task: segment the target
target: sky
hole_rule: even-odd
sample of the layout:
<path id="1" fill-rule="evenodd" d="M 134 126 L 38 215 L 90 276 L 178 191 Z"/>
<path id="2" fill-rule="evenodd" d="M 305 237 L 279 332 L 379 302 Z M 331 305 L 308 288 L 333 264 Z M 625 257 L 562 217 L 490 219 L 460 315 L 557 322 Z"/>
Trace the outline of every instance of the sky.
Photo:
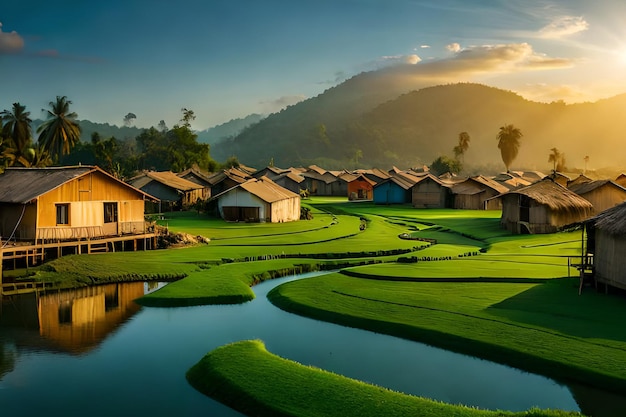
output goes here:
<path id="1" fill-rule="evenodd" d="M 46 117 L 42 111 L 58 96 L 67 96 L 79 118 L 122 126 L 127 113 L 136 114 L 135 125 L 141 127 L 157 126 L 161 119 L 170 127 L 181 120 L 183 108 L 193 110 L 196 117 L 191 126 L 198 131 L 254 113 L 265 115 L 319 94 L 359 73 L 400 65 L 436 84 L 473 81 L 513 91 L 528 99 L 542 101 L 562 100 L 567 103 L 594 101 L 626 92 L 626 0 L 435 0 L 180 0 L 38 1 L 24 0 L 5 2 L 0 8 L 0 110 L 10 109 L 16 101 L 26 106 L 33 119 Z"/>

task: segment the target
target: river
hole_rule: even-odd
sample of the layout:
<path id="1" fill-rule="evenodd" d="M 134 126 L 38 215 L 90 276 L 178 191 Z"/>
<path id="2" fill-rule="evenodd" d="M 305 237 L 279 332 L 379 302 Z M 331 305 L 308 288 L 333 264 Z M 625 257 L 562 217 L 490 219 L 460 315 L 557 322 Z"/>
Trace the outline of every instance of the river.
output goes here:
<path id="1" fill-rule="evenodd" d="M 241 305 L 187 307 L 183 308 L 142 308 L 131 300 L 157 288 L 143 283 L 116 284 L 71 292 L 15 297 L 3 300 L 0 318 L 0 408 L 5 416 L 123 416 L 127 415 L 164 416 L 237 416 L 242 415 L 197 392 L 186 381 L 184 373 L 206 353 L 227 343 L 250 339 L 263 339 L 269 351 L 286 358 L 403 392 L 424 396 L 451 403 L 492 409 L 525 410 L 535 406 L 580 411 L 580 407 L 569 388 L 544 377 L 497 364 L 393 337 L 304 318 L 280 310 L 267 301 L 266 294 L 271 288 L 284 282 L 317 275 L 313 273 L 268 281 L 254 287 L 257 299 Z"/>

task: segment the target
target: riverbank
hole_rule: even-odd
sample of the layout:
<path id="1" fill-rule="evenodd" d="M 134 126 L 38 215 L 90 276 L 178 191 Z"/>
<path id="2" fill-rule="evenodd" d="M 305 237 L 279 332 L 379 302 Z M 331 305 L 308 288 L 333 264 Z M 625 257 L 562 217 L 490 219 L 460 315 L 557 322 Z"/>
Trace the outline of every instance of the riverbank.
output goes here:
<path id="1" fill-rule="evenodd" d="M 452 416 L 461 417 L 565 417 L 581 416 L 580 413 L 551 410 L 532 409 L 525 412 L 492 411 L 447 404 L 420 397 L 408 395 L 358 381 L 279 357 L 268 352 L 261 341 L 242 341 L 221 347 L 209 353 L 187 372 L 187 380 L 199 391 L 247 415 L 274 417 L 317 416 L 366 417 L 418 415 L 424 417 Z"/>
<path id="2" fill-rule="evenodd" d="M 129 276 L 141 279 L 142 274 L 172 274 L 183 278 L 141 300 L 144 305 L 167 306 L 243 302 L 254 297 L 252 284 L 272 277 L 272 271 L 287 270 L 306 263 L 345 268 L 349 264 L 379 262 L 375 266 L 344 270 L 349 273 L 370 276 L 357 288 L 365 293 L 351 294 L 350 289 L 321 285 L 316 277 L 302 294 L 282 294 L 285 303 L 302 306 L 314 302 L 314 308 L 307 307 L 300 313 L 333 322 L 339 316 L 364 323 L 363 328 L 372 330 L 402 327 L 382 312 L 370 306 L 377 303 L 387 306 L 408 304 L 398 278 L 428 277 L 475 279 L 494 276 L 503 281 L 512 276 L 511 282 L 502 285 L 530 285 L 524 290 L 508 292 L 512 287 L 485 295 L 486 288 L 470 287 L 467 282 L 444 283 L 445 279 L 421 288 L 421 296 L 412 300 L 410 309 L 426 312 L 410 332 L 404 327 L 400 332 L 419 334 L 435 346 L 444 346 L 452 340 L 462 348 L 466 346 L 477 356 L 506 363 L 507 349 L 516 349 L 518 343 L 525 346 L 516 366 L 522 369 L 536 368 L 543 374 L 565 366 L 568 371 L 557 375 L 575 374 L 585 384 L 608 390 L 622 389 L 626 376 L 616 372 L 626 360 L 626 339 L 622 298 L 587 291 L 579 298 L 576 286 L 541 286 L 535 282 L 518 282 L 528 278 L 549 282 L 567 277 L 569 273 L 567 257 L 578 254 L 580 243 L 579 232 L 537 236 L 512 236 L 498 228 L 498 213 L 455 210 L 418 210 L 407 207 L 381 207 L 360 203 L 331 202 L 319 204 L 316 223 L 299 222 L 276 225 L 252 224 L 228 224 L 187 213 L 167 220 L 171 229 L 188 230 L 190 234 L 211 236 L 210 243 L 182 249 L 69 257 L 50 262 L 55 271 L 40 271 L 52 278 L 69 273 L 87 277 L 92 283 Z M 525 330 L 554 334 L 567 342 L 553 347 L 550 339 L 536 339 Z M 397 237 L 402 234 L 433 239 L 438 243 L 429 246 Z M 503 334 L 495 324 L 485 327 L 493 331 L 476 334 L 490 319 L 508 330 Z M 555 300 L 570 300 L 569 304 L 550 311 Z M 409 264 L 396 262 L 401 258 L 417 257 L 419 262 Z M 362 218 L 367 218 L 367 229 L 355 232 Z M 393 250 L 413 252 L 400 255 L 388 255 Z M 349 276 L 333 277 L 339 285 Z M 612 354 L 589 347 L 590 342 Z M 389 286 L 383 293 L 378 285 Z M 377 299 L 378 293 L 386 295 L 384 299 Z M 570 358 L 577 364 L 568 367 Z M 322 259 L 331 253 L 333 259 Z"/>

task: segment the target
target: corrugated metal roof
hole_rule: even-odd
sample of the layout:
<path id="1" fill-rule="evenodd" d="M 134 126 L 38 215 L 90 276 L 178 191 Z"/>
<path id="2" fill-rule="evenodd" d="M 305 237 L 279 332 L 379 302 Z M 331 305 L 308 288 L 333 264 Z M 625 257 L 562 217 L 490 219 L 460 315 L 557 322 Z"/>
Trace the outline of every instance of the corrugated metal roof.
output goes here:
<path id="1" fill-rule="evenodd" d="M 239 186 L 264 201 L 268 203 L 294 198 L 300 198 L 299 195 L 294 193 L 275 183 L 266 177 L 260 177 L 262 178 L 249 180 Z"/>
<path id="2" fill-rule="evenodd" d="M 187 191 L 204 188 L 204 187 L 187 179 L 179 177 L 174 173 L 170 171 L 165 171 L 159 172 L 153 171 L 149 171 L 128 181 L 130 184 L 137 188 L 142 188 L 152 181 L 156 181 L 174 189 L 182 191 Z"/>
<path id="3" fill-rule="evenodd" d="M 610 180 L 597 180 L 593 181 L 589 181 L 570 185 L 568 189 L 575 193 L 579 195 L 583 195 L 590 192 L 595 190 L 604 186 L 612 186 L 623 191 L 626 191 L 626 189 L 618 184 Z"/>
<path id="4" fill-rule="evenodd" d="M 32 168 L 7 168 L 4 173 L 0 176 L 0 202 L 24 204 L 56 188 L 69 181 L 84 175 L 95 170 L 95 168 L 88 166 L 79 166 L 77 167 Z"/>
<path id="5" fill-rule="evenodd" d="M 143 195 L 152 200 L 159 201 L 156 198 L 114 177 L 96 166 L 70 166 L 68 167 L 26 168 L 17 168 L 11 167 L 6 169 L 0 176 L 0 202 L 9 203 L 25 204 L 34 199 L 50 191 L 55 189 L 68 182 L 93 172 L 99 172 L 103 175 L 125 186 L 133 189 L 138 193 Z"/>

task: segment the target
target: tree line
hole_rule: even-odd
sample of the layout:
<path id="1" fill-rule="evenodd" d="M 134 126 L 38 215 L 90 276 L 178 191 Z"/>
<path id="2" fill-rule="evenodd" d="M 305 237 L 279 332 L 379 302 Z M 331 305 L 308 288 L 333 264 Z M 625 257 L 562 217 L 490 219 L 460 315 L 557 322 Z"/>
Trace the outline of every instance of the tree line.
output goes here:
<path id="1" fill-rule="evenodd" d="M 194 111 L 183 107 L 181 121 L 169 129 L 162 120 L 157 127 L 146 129 L 136 137 L 130 138 L 103 137 L 97 132 L 92 133 L 90 141 L 80 141 L 81 130 L 76 113 L 70 110 L 72 102 L 65 96 L 57 96 L 55 101 L 49 103 L 46 120 L 36 129 L 37 139 L 33 137 L 33 122 L 25 106 L 18 102 L 13 104 L 11 109 L 0 112 L 0 171 L 9 166 L 28 167 L 44 167 L 56 165 L 97 165 L 118 178 L 127 178 L 142 170 L 172 171 L 177 172 L 196 166 L 204 170 L 211 172 L 224 167 L 238 165 L 236 158 L 229 158 L 225 163 L 220 164 L 211 158 L 208 144 L 199 143 L 190 123 L 195 119 Z M 124 124 L 128 127 L 137 116 L 133 113 L 128 113 L 124 118 Z"/>

